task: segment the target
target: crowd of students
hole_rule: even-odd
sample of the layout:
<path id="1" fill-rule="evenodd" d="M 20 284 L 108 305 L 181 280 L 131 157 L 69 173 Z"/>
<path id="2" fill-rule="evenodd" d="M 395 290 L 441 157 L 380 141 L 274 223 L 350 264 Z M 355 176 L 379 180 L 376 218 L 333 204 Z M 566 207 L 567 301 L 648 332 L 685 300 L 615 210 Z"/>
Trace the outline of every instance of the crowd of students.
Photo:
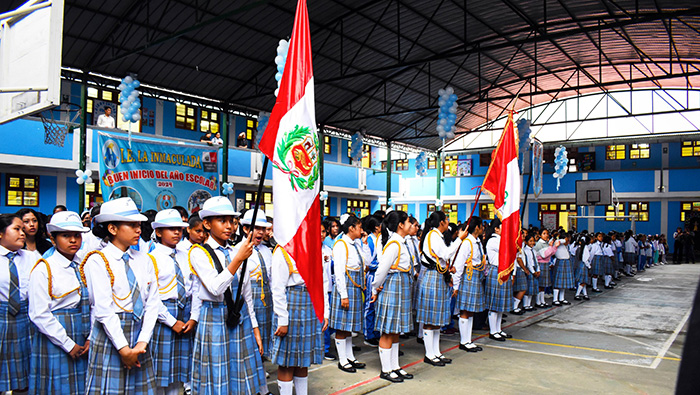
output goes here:
<path id="1" fill-rule="evenodd" d="M 264 362 L 276 364 L 279 394 L 307 394 L 309 365 L 336 358 L 340 370 L 351 374 L 367 366 L 354 356 L 353 334 L 363 334 L 365 344 L 378 348 L 382 378 L 395 383 L 414 378 L 399 364 L 399 340 L 414 334 L 425 349 L 424 363 L 440 368 L 453 362 L 440 351 L 441 331 L 458 322 L 461 351 L 483 351 L 471 339 L 476 317 L 486 314 L 490 339 L 501 342 L 513 337 L 502 329 L 504 314 L 521 314 L 538 308 L 567 305 L 566 291 L 575 290 L 574 300 L 588 300 L 588 286 L 594 292 L 612 288 L 622 278 L 666 262 L 668 247 L 663 237 L 614 233 L 576 233 L 533 228 L 522 231 L 523 244 L 508 280 L 499 282 L 500 221 L 472 217 L 463 224 L 450 224 L 443 211 L 432 212 L 423 225 L 403 211 L 378 212 L 362 219 L 350 214 L 324 220 L 318 236 L 323 240 L 324 321 L 317 320 L 305 283 L 293 258 L 274 241 L 272 219 L 259 209 L 253 222 L 254 210 L 237 213 L 227 197 L 209 198 L 198 212 L 190 215 L 183 207 L 140 213 L 131 198 L 114 199 L 79 215 L 59 206 L 49 219 L 30 209 L 0 216 L 0 390 L 21 393 L 179 394 L 269 393 Z M 548 306 L 545 296 L 551 292 L 553 301 Z"/>

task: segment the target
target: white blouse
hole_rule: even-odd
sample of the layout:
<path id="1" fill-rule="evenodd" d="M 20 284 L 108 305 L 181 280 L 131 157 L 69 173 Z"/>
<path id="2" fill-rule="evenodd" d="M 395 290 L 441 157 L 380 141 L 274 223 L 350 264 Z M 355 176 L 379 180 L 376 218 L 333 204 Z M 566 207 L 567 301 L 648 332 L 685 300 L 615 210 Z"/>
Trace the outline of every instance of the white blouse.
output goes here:
<path id="1" fill-rule="evenodd" d="M 383 285 L 386 278 L 389 273 L 404 272 L 410 272 L 414 264 L 408 250 L 409 247 L 404 238 L 400 237 L 397 233 L 393 233 L 389 239 L 379 259 L 378 267 L 372 285 L 372 295 L 376 295 L 379 287 Z"/>
<path id="2" fill-rule="evenodd" d="M 18 272 L 20 293 L 20 300 L 25 302 L 28 298 L 29 290 L 29 284 L 30 272 L 37 260 L 34 254 L 30 254 L 25 250 L 18 250 L 14 262 Z M 10 276 L 9 271 L 9 260 L 7 256 L 11 251 L 0 245 L 0 301 L 7 302 L 9 297 Z"/>
<path id="3" fill-rule="evenodd" d="M 349 271 L 361 271 L 364 276 L 364 266 L 366 263 L 359 247 L 356 243 L 357 240 L 351 240 L 347 235 L 343 235 L 341 239 L 335 242 L 333 249 L 333 269 L 336 274 L 335 279 L 335 288 L 342 299 L 348 298 L 347 281 L 345 274 L 346 269 Z"/>
<path id="4" fill-rule="evenodd" d="M 458 291 L 463 274 L 466 268 L 467 262 L 471 256 L 473 268 L 480 266 L 483 259 L 482 247 L 480 239 L 476 238 L 470 233 L 461 243 L 461 246 L 455 257 L 454 262 L 455 272 L 452 276 L 453 282 L 453 289 Z"/>
<path id="5" fill-rule="evenodd" d="M 158 293 L 161 300 L 177 300 L 178 296 L 175 263 L 170 255 L 174 250 L 176 253 L 175 258 L 183 276 L 186 298 L 191 299 L 195 289 L 195 285 L 194 276 L 189 265 L 187 257 L 187 253 L 176 248 L 172 249 L 158 242 L 150 255 L 155 259 L 157 267 L 158 283 Z M 159 310 L 158 318 L 159 322 L 171 327 L 177 322 L 177 318 L 172 316 L 165 305 L 161 304 Z M 198 298 L 193 298 L 191 305 L 189 317 L 183 317 L 184 321 L 193 320 L 198 321 L 202 301 Z"/>

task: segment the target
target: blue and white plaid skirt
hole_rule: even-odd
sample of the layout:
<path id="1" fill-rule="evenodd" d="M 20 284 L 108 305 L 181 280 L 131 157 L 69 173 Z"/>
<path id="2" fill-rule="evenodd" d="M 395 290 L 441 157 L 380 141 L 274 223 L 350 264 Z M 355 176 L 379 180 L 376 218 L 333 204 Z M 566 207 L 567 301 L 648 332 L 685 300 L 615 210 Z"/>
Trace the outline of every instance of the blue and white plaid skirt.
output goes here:
<path id="1" fill-rule="evenodd" d="M 156 382 L 158 387 L 166 387 L 173 383 L 182 383 L 189 382 L 192 357 L 192 353 L 193 333 L 178 335 L 168 326 L 160 322 L 156 322 L 151 342 L 149 344 L 151 351 Z M 172 299 L 162 301 L 172 316 L 178 318 L 178 313 L 177 300 Z M 190 304 L 189 300 L 182 312 L 179 317 L 189 317 Z"/>
<path id="2" fill-rule="evenodd" d="M 425 325 L 443 326 L 449 324 L 451 315 L 450 306 L 450 302 L 451 290 L 445 282 L 443 275 L 435 270 L 426 269 L 426 272 L 420 284 L 416 307 L 417 313 L 416 321 Z"/>
<path id="3" fill-rule="evenodd" d="M 527 291 L 527 278 L 524 272 L 521 268 L 518 268 L 517 272 L 515 274 L 515 280 L 513 284 L 513 292 L 518 292 Z"/>
<path id="4" fill-rule="evenodd" d="M 32 342 L 30 384 L 30 392 L 34 394 L 85 394 L 85 386 L 88 355 L 74 359 L 60 347 L 54 344 L 42 333 L 35 327 L 32 337 Z M 80 346 L 84 345 L 87 339 L 82 326 L 82 312 L 81 307 L 69 309 L 61 309 L 52 311 L 53 315 L 65 329 L 67 336 Z"/>
<path id="5" fill-rule="evenodd" d="M 588 284 L 590 283 L 589 278 L 589 270 L 588 268 L 583 261 L 579 261 L 576 268 L 575 275 L 575 282 L 577 285 L 580 284 Z"/>
<path id="6" fill-rule="evenodd" d="M 556 259 L 556 271 L 553 283 L 553 288 L 562 289 L 567 289 L 571 288 L 575 286 L 574 279 L 574 274 L 573 267 L 572 263 L 570 259 Z"/>
<path id="7" fill-rule="evenodd" d="M 493 265 L 488 265 L 488 273 L 486 279 L 486 308 L 491 311 L 496 312 L 510 312 L 513 308 L 513 299 L 512 282 L 509 277 L 503 284 L 498 284 L 498 268 Z"/>
<path id="8" fill-rule="evenodd" d="M 590 272 L 591 276 L 602 276 L 604 273 L 604 257 L 601 255 L 594 255 L 591 265 L 591 269 Z"/>
<path id="9" fill-rule="evenodd" d="M 350 277 L 345 273 L 346 280 L 346 286 L 349 303 L 349 309 L 346 310 L 341 307 L 341 298 L 335 284 L 331 297 L 329 326 L 336 330 L 351 332 L 362 332 L 363 324 L 363 302 L 362 295 L 364 290 L 354 285 L 352 281 L 358 285 L 362 285 L 362 277 L 364 274 L 359 271 L 349 271 Z"/>
<path id="10" fill-rule="evenodd" d="M 28 301 L 22 301 L 20 310 L 15 317 L 8 313 L 8 302 L 0 302 L 0 391 L 20 390 L 28 387 L 30 370 L 31 341 L 30 332 L 32 329 L 28 315 Z"/>
<path id="11" fill-rule="evenodd" d="M 540 275 L 538 279 L 538 286 L 544 288 L 552 286 L 551 268 L 548 261 L 544 263 L 541 262 L 539 263 L 540 267 Z"/>
<path id="12" fill-rule="evenodd" d="M 382 291 L 378 294 L 376 302 L 376 317 L 375 330 L 383 334 L 390 334 L 409 333 L 413 328 L 413 321 L 411 305 L 411 290 L 412 284 L 411 275 L 407 272 L 395 272 L 388 274 L 383 285 Z"/>
<path id="13" fill-rule="evenodd" d="M 250 284 L 251 284 L 252 295 L 254 304 L 254 309 L 260 332 L 265 357 L 269 359 L 273 332 L 272 326 L 273 304 L 271 291 L 268 283 L 264 283 L 262 288 L 260 285 L 260 281 L 251 278 Z"/>
<path id="14" fill-rule="evenodd" d="M 531 272 L 531 274 L 527 276 L 527 286 L 526 295 L 531 296 L 536 296 L 539 290 L 539 279 L 536 277 Z"/>
<path id="15" fill-rule="evenodd" d="M 86 382 L 86 394 L 107 394 L 111 395 L 128 394 L 155 394 L 156 388 L 155 378 L 150 350 L 138 357 L 141 367 L 134 367 L 129 370 L 124 367 L 119 353 L 107 335 L 102 324 L 98 320 L 94 323 L 89 352 Z M 140 331 L 142 321 L 134 321 L 132 313 L 119 313 L 121 327 L 130 347 L 135 347 Z"/>
<path id="16" fill-rule="evenodd" d="M 485 295 L 483 283 L 483 272 L 479 270 L 473 270 L 471 277 L 471 279 L 468 279 L 467 269 L 465 271 L 460 282 L 456 305 L 459 311 L 475 312 L 473 313 L 485 311 Z"/>
<path id="17" fill-rule="evenodd" d="M 629 252 L 625 252 L 624 254 L 625 264 L 628 265 L 632 265 L 632 266 L 636 265 L 635 253 Z"/>
<path id="18" fill-rule="evenodd" d="M 286 288 L 288 317 L 289 317 L 287 334 L 283 337 L 273 336 L 270 362 L 285 367 L 308 367 L 312 364 L 321 364 L 324 356 L 323 338 L 322 327 L 316 315 L 306 285 L 299 285 Z M 273 314 L 273 328 L 277 328 L 278 316 Z"/>
<path id="19" fill-rule="evenodd" d="M 604 274 L 608 275 L 612 275 L 614 271 L 614 263 L 611 257 L 609 256 L 605 256 L 603 262 L 603 266 Z"/>
<path id="20" fill-rule="evenodd" d="M 193 344 L 191 375 L 191 387 L 193 394 L 257 394 L 265 382 L 265 375 L 261 358 L 254 335 L 247 306 L 244 302 L 238 326 L 231 328 L 226 325 L 227 309 L 225 302 L 202 301 L 199 320 Z"/>
<path id="21" fill-rule="evenodd" d="M 420 285 L 424 276 L 428 269 L 421 265 L 421 270 L 416 274 L 418 275 L 414 277 L 410 275 L 408 276 L 412 278 L 411 283 L 411 302 L 412 310 L 416 310 L 418 303 L 418 299 L 420 292 Z"/>

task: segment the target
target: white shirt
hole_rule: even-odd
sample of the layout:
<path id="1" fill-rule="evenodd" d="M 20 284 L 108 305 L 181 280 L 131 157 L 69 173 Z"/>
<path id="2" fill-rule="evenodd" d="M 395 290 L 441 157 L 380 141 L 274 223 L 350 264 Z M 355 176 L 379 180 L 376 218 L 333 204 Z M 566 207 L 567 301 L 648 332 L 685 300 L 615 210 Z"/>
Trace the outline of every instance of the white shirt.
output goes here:
<path id="1" fill-rule="evenodd" d="M 458 290 L 468 261 L 471 256 L 471 265 L 475 267 L 480 266 L 483 259 L 483 255 L 481 245 L 481 241 L 473 236 L 471 233 L 461 242 L 461 246 L 455 257 L 454 262 L 455 272 L 452 276 L 453 282 L 453 289 Z"/>
<path id="2" fill-rule="evenodd" d="M 540 271 L 538 263 L 533 248 L 525 245 L 520 252 L 522 259 L 531 275 Z"/>
<path id="3" fill-rule="evenodd" d="M 443 268 L 447 268 L 448 264 L 459 247 L 460 243 L 454 242 L 448 247 L 445 243 L 443 234 L 433 227 L 429 232 L 424 241 L 422 252 L 423 253 L 421 259 L 428 264 L 426 257 L 429 257 Z"/>
<path id="4" fill-rule="evenodd" d="M 97 254 L 92 255 L 85 263 L 83 270 L 86 277 L 90 300 L 94 318 L 103 325 L 106 333 L 117 350 L 127 346 L 135 346 L 128 342 L 122 330 L 120 319 L 116 313 L 131 312 L 133 308 L 125 264 L 122 258 L 124 252 L 109 242 L 101 251 L 107 259 L 114 278 L 114 285 L 110 287 L 110 277 L 102 257 Z M 129 263 L 139 285 L 140 295 L 143 305 L 142 327 L 137 341 L 148 343 L 151 338 L 158 315 L 160 300 L 157 295 L 158 290 L 152 261 L 145 253 L 129 249 L 126 250 L 130 257 Z M 118 305 L 115 300 L 119 301 Z"/>
<path id="5" fill-rule="evenodd" d="M 419 246 L 419 242 L 415 236 L 405 236 L 405 240 L 408 251 L 410 254 L 412 259 L 414 270 L 419 273 L 420 270 L 420 259 Z"/>
<path id="6" fill-rule="evenodd" d="M 637 243 L 633 237 L 631 237 L 626 240 L 624 244 L 626 254 L 627 253 L 635 253 L 637 245 Z"/>
<path id="7" fill-rule="evenodd" d="M 115 119 L 112 117 L 105 114 L 102 114 L 98 116 L 97 122 L 97 126 L 101 127 L 110 128 L 115 128 Z"/>
<path id="8" fill-rule="evenodd" d="M 193 274 L 187 260 L 187 252 L 176 249 L 172 249 L 160 243 L 156 243 L 154 249 L 150 254 L 156 260 L 158 279 L 158 293 L 161 300 L 177 300 L 178 296 L 175 263 L 170 255 L 174 250 L 176 253 L 175 258 L 183 276 L 185 290 L 185 294 L 188 299 L 192 298 L 195 283 Z M 161 303 L 159 307 L 158 321 L 170 327 L 171 327 L 177 322 L 177 318 L 172 316 L 165 305 Z M 183 317 L 183 321 L 193 320 L 198 321 L 199 313 L 201 306 L 201 300 L 195 297 L 191 304 L 190 313 L 190 317 Z"/>
<path id="9" fill-rule="evenodd" d="M 184 253 L 188 253 L 191 247 L 192 247 L 192 243 L 187 238 L 183 238 L 176 246 L 177 249 L 186 252 Z"/>
<path id="10" fill-rule="evenodd" d="M 39 262 L 31 272 L 29 284 L 29 317 L 39 330 L 43 334 L 55 345 L 69 353 L 76 344 L 67 334 L 66 330 L 51 312 L 61 309 L 72 309 L 78 307 L 81 301 L 80 284 L 70 261 L 57 251 L 45 260 L 49 265 L 51 273 L 51 294 L 53 298 L 49 295 L 48 282 L 49 278 L 46 263 Z"/>
<path id="11" fill-rule="evenodd" d="M 335 281 L 335 288 L 342 299 L 348 298 L 346 270 L 351 271 L 360 271 L 363 276 L 365 262 L 359 247 L 356 243 L 357 240 L 351 240 L 347 235 L 343 235 L 342 238 L 335 243 L 333 249 L 333 269 L 336 274 Z"/>
<path id="12" fill-rule="evenodd" d="M 211 142 L 215 145 L 223 145 L 223 139 L 215 137 L 212 137 Z"/>
<path id="13" fill-rule="evenodd" d="M 285 258 L 285 254 L 281 246 L 275 249 L 272 255 L 272 268 L 271 289 L 273 297 L 273 309 L 278 319 L 278 326 L 289 326 L 289 313 L 287 307 L 287 301 L 286 288 L 301 285 L 305 285 L 305 282 L 298 272 L 296 263 L 293 257 L 289 256 L 289 265 Z M 329 318 L 329 305 L 328 298 L 324 296 L 324 318 Z M 329 285 L 329 281 L 324 272 L 323 280 L 324 288 L 324 295 L 328 293 Z"/>
<path id="14" fill-rule="evenodd" d="M 259 276 L 262 276 L 259 258 L 257 251 L 258 251 L 262 254 L 266 253 L 262 250 L 270 250 L 263 246 L 259 246 L 254 248 L 253 252 L 246 262 L 246 272 L 243 278 L 243 282 L 241 295 L 246 303 L 251 320 L 252 327 L 254 328 L 258 327 L 257 318 L 255 314 L 252 290 L 251 285 L 251 281 L 259 281 Z M 237 253 L 240 247 L 240 243 L 233 247 L 232 258 Z M 264 255 L 266 269 L 270 266 L 271 258 L 271 255 L 268 261 Z M 242 264 L 237 272 L 240 276 L 242 269 Z M 268 278 L 270 278 L 270 271 L 267 272 Z M 233 297 L 235 302 L 236 295 L 234 292 Z M 237 288 L 238 283 L 232 285 Z"/>
<path id="15" fill-rule="evenodd" d="M 324 276 L 330 281 L 328 289 L 330 293 L 330 284 L 332 284 L 332 266 L 333 262 L 332 249 L 326 245 L 322 244 L 323 268 L 324 272 Z"/>
<path id="16" fill-rule="evenodd" d="M 107 243 L 100 238 L 94 235 L 92 231 L 83 234 L 82 243 L 80 250 L 76 253 L 75 260 L 78 262 L 82 262 L 85 256 L 90 252 L 96 250 L 101 250 Z"/>
<path id="17" fill-rule="evenodd" d="M 224 302 L 224 293 L 230 286 L 234 277 L 227 268 L 225 256 L 223 252 L 217 248 L 221 246 L 215 241 L 210 236 L 205 243 L 209 245 L 214 251 L 221 265 L 225 269 L 220 273 L 217 271 L 213 262 L 207 255 L 204 249 L 199 247 L 192 248 L 189 253 L 189 260 L 191 268 L 197 279 L 196 281 L 200 284 L 198 296 L 203 301 Z M 232 261 L 235 255 L 232 247 L 227 245 L 225 248 L 229 251 L 230 258 Z"/>
<path id="18" fill-rule="evenodd" d="M 501 236 L 494 233 L 492 237 L 488 240 L 486 244 L 486 248 L 487 256 L 489 264 L 494 265 L 492 266 L 498 267 L 499 263 L 499 258 L 500 240 Z"/>
<path id="19" fill-rule="evenodd" d="M 601 256 L 605 255 L 603 243 L 598 241 L 595 241 L 592 245 L 591 250 L 591 254 L 595 256 L 599 255 Z"/>
<path id="20" fill-rule="evenodd" d="M 36 255 L 25 250 L 18 250 L 14 260 L 15 265 L 17 269 L 19 280 L 20 296 L 20 300 L 24 301 L 28 299 L 30 273 L 37 260 Z M 9 260 L 7 256 L 11 251 L 0 245 L 0 301 L 7 302 L 9 297 L 10 274 L 9 273 Z"/>
<path id="21" fill-rule="evenodd" d="M 372 285 L 372 295 L 376 295 L 379 287 L 383 285 L 386 278 L 389 273 L 404 272 L 409 272 L 413 266 L 412 259 L 408 251 L 408 246 L 404 238 L 400 237 L 397 233 L 393 233 L 389 239 L 379 259 L 378 267 Z M 396 264 L 398 258 L 398 266 L 394 267 Z"/>
<path id="22" fill-rule="evenodd" d="M 606 243 L 606 244 L 603 245 L 603 251 L 604 255 L 610 257 L 614 256 L 613 251 L 611 245 Z"/>
<path id="23" fill-rule="evenodd" d="M 591 261 L 593 257 L 592 251 L 593 249 L 593 244 L 589 244 L 583 247 L 584 248 L 582 254 L 582 261 L 586 266 L 586 267 L 590 269 L 591 267 Z"/>
<path id="24" fill-rule="evenodd" d="M 559 260 L 563 260 L 571 258 L 565 239 L 560 239 L 555 242 L 555 246 L 557 243 L 559 244 L 556 249 L 555 254 L 555 258 Z"/>

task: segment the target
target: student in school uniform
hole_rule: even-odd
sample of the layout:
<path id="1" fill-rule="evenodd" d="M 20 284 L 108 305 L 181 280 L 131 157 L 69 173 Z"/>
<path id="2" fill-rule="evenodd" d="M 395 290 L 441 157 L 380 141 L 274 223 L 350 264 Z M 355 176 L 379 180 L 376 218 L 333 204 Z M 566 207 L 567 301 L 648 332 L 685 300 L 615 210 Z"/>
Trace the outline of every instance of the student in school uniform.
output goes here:
<path id="1" fill-rule="evenodd" d="M 611 245 L 613 250 L 614 256 L 614 268 L 613 281 L 619 281 L 622 275 L 624 267 L 624 260 L 622 250 L 622 243 L 620 239 L 621 235 L 615 231 L 611 235 Z"/>
<path id="2" fill-rule="evenodd" d="M 333 246 L 333 257 L 334 273 L 337 273 L 335 280 L 334 290 L 331 297 L 329 326 L 336 331 L 335 342 L 338 358 L 338 368 L 343 371 L 353 373 L 358 369 L 364 368 L 365 364 L 356 360 L 352 348 L 352 332 L 361 333 L 363 329 L 362 311 L 363 313 L 362 295 L 366 287 L 364 280 L 365 264 L 363 256 L 356 242 L 361 241 L 362 231 L 361 221 L 356 217 L 350 216 L 341 224 L 343 235 Z"/>
<path id="3" fill-rule="evenodd" d="M 597 232 L 591 248 L 591 253 L 592 257 L 590 273 L 591 277 L 592 289 L 595 292 L 602 292 L 598 287 L 598 278 L 604 274 L 604 259 L 605 261 L 604 244 L 603 246 L 604 234 L 601 232 Z"/>
<path id="4" fill-rule="evenodd" d="M 480 237 L 483 232 L 483 222 L 479 216 L 472 216 L 468 224 L 462 224 L 462 229 L 466 229 L 468 236 L 462 241 L 454 260 L 455 271 L 452 276 L 453 290 L 453 296 L 457 297 L 456 307 L 460 312 L 459 324 L 460 336 L 460 349 L 469 352 L 483 351 L 481 347 L 472 342 L 473 314 L 485 311 L 485 297 L 483 283 L 483 272 L 486 264 L 483 254 L 483 250 Z"/>
<path id="5" fill-rule="evenodd" d="M 189 255 L 189 263 L 198 285 L 198 295 L 202 303 L 193 345 L 192 374 L 191 382 L 192 392 L 196 394 L 230 393 L 243 394 L 255 394 L 263 390 L 266 383 L 261 357 L 262 351 L 262 341 L 252 305 L 252 293 L 247 269 L 240 267 L 254 251 L 250 236 L 237 245 L 237 252 L 228 242 L 234 230 L 234 218 L 240 214 L 234 210 L 228 197 L 218 196 L 207 199 L 199 213 L 210 236 L 205 243 L 192 246 Z"/>
<path id="6" fill-rule="evenodd" d="M 520 252 L 518 253 L 514 267 L 513 274 L 513 303 L 514 307 L 511 313 L 516 315 L 520 315 L 524 314 L 524 309 L 520 307 L 527 290 L 527 277 L 531 275 L 531 273 L 527 268 L 527 261 L 523 253 L 522 249 L 525 245 L 524 241 Z M 525 240 L 525 235 L 521 238 Z"/>
<path id="7" fill-rule="evenodd" d="M 0 346 L 0 392 L 11 391 L 15 394 L 26 393 L 29 383 L 31 349 L 30 328 L 30 322 L 28 314 L 28 298 L 30 271 L 37 260 L 31 261 L 36 255 L 27 253 L 22 249 L 25 244 L 25 237 L 22 219 L 15 214 L 1 214 L 0 219 Z"/>
<path id="8" fill-rule="evenodd" d="M 271 283 L 274 311 L 272 328 L 275 332 L 272 341 L 271 362 L 278 365 L 277 379 L 280 395 L 292 395 L 294 388 L 297 395 L 308 395 L 308 369 L 311 364 L 321 364 L 323 357 L 322 334 L 328 327 L 329 310 L 328 299 L 324 297 L 324 322 L 322 326 L 318 320 L 304 280 L 298 272 L 296 262 L 279 243 L 273 252 L 272 263 L 272 276 Z M 328 292 L 329 280 L 324 274 L 323 284 L 324 294 Z"/>
<path id="9" fill-rule="evenodd" d="M 376 330 L 382 334 L 380 338 L 378 348 L 381 366 L 380 378 L 393 382 L 402 382 L 406 379 L 412 379 L 413 376 L 402 369 L 399 363 L 399 333 L 409 333 L 413 327 L 413 321 L 411 305 L 411 290 L 413 278 L 413 264 L 405 238 L 410 232 L 411 223 L 408 215 L 404 212 L 395 210 L 387 213 L 382 223 L 381 242 L 383 249 L 372 286 L 372 295 L 371 302 L 376 304 Z"/>
<path id="10" fill-rule="evenodd" d="M 151 259 L 145 252 L 133 250 L 131 246 L 138 244 L 141 231 L 140 222 L 147 220 L 139 211 L 131 198 L 125 197 L 106 202 L 102 205 L 100 214 L 95 217 L 94 234 L 108 243 L 100 250 L 88 253 L 81 265 L 81 277 L 87 286 L 94 320 L 89 354 L 85 393 L 114 394 L 150 394 L 155 392 L 156 386 L 151 355 L 147 349 L 158 315 L 160 300 L 158 296 L 157 281 Z"/>
<path id="11" fill-rule="evenodd" d="M 321 232 L 323 266 L 324 278 L 327 279 L 327 285 L 324 289 L 327 302 L 330 303 L 334 285 L 332 248 L 322 243 L 328 235 L 325 221 L 323 220 L 320 228 Z M 331 343 L 334 341 L 330 338 L 335 332 L 332 328 L 328 327 L 323 331 L 324 347 L 324 359 L 329 360 L 336 360 L 337 356 L 331 352 Z"/>
<path id="12" fill-rule="evenodd" d="M 435 211 L 429 216 L 424 225 L 424 232 L 420 242 L 421 264 L 426 271 L 422 278 L 418 293 L 416 306 L 418 322 L 423 324 L 423 336 L 425 351 L 424 362 L 434 366 L 444 366 L 451 363 L 451 359 L 444 357 L 440 350 L 440 327 L 448 325 L 451 317 L 450 300 L 452 293 L 447 282 L 451 280 L 449 264 L 461 243 L 453 243 L 448 247 L 445 242 L 443 233 L 448 229 L 449 222 L 444 211 Z M 462 229 L 459 233 L 460 242 L 466 238 L 467 232 Z"/>
<path id="13" fill-rule="evenodd" d="M 540 276 L 538 280 L 539 291 L 537 296 L 536 305 L 539 308 L 548 307 L 545 300 L 545 289 L 552 286 L 551 265 L 551 258 L 554 254 L 556 250 L 552 245 L 554 240 L 551 240 L 549 231 L 544 228 L 540 230 L 540 238 L 535 245 L 534 249 L 540 268 Z"/>
<path id="14" fill-rule="evenodd" d="M 188 226 L 188 222 L 183 222 L 180 213 L 174 209 L 168 209 L 158 212 L 152 225 L 157 242 L 150 254 L 153 258 L 153 263 L 157 278 L 158 290 L 161 303 L 150 349 L 152 356 L 159 394 L 177 395 L 181 387 L 190 380 L 191 356 L 193 337 L 199 317 L 200 301 L 198 297 L 192 304 L 192 296 L 194 289 L 193 275 L 189 267 L 188 253 L 178 248 L 184 229 Z"/>
<path id="15" fill-rule="evenodd" d="M 365 284 L 370 284 L 373 282 L 378 265 L 380 252 L 379 237 L 381 233 L 381 221 L 374 216 L 367 216 L 363 222 L 363 229 L 368 235 L 366 244 L 369 251 L 370 260 L 367 264 L 367 271 Z M 380 334 L 375 328 L 375 323 L 376 315 L 375 304 L 370 303 L 371 295 L 371 287 L 366 286 L 365 291 L 364 314 L 364 344 L 373 347 L 378 347 Z"/>
<path id="16" fill-rule="evenodd" d="M 592 246 L 593 239 L 587 235 L 581 237 L 580 242 L 581 246 L 577 252 L 578 254 L 577 265 L 575 275 L 575 281 L 577 285 L 577 290 L 574 299 L 579 300 L 583 299 L 588 300 L 590 299 L 587 293 L 587 289 L 586 288 L 589 280 L 589 271 L 591 268 L 591 261 L 593 257 L 592 252 L 593 244 Z"/>
<path id="17" fill-rule="evenodd" d="M 633 231 L 629 230 L 625 233 L 624 252 L 625 270 L 625 274 L 629 277 L 634 276 L 632 269 L 636 265 L 635 257 L 636 245 L 637 245 L 636 241 L 633 236 Z"/>
<path id="18" fill-rule="evenodd" d="M 638 238 L 637 248 L 638 258 L 637 269 L 637 273 L 646 271 L 646 254 L 647 242 L 646 235 L 640 234 Z"/>
<path id="19" fill-rule="evenodd" d="M 572 303 L 566 300 L 565 295 L 566 290 L 574 287 L 574 271 L 568 246 L 570 242 L 570 236 L 562 230 L 558 235 L 558 239 L 554 244 L 556 249 L 555 253 L 556 265 L 556 272 L 553 283 L 553 306 L 568 305 Z"/>
<path id="20" fill-rule="evenodd" d="M 533 248 L 536 244 L 535 233 L 529 233 L 523 238 L 525 244 L 522 253 L 522 258 L 528 270 L 527 279 L 527 289 L 524 298 L 524 311 L 530 311 L 534 310 L 532 303 L 533 298 L 538 294 L 539 289 L 539 284 L 538 279 L 540 275 L 540 268 Z"/>
<path id="21" fill-rule="evenodd" d="M 492 235 L 487 239 L 486 250 L 489 265 L 485 272 L 486 278 L 485 290 L 486 296 L 486 307 L 489 311 L 488 315 L 488 319 L 490 331 L 489 338 L 498 341 L 504 341 L 508 338 L 512 338 L 512 335 L 505 333 L 502 329 L 502 321 L 503 313 L 512 310 L 513 306 L 512 287 L 512 282 L 509 276 L 501 285 L 499 282 L 499 255 L 501 231 L 501 222 L 499 218 L 495 218 L 491 223 L 490 228 Z"/>
<path id="22" fill-rule="evenodd" d="M 33 394 L 81 394 L 85 392 L 85 381 L 87 366 L 87 356 L 89 349 L 89 336 L 91 325 L 88 292 L 80 279 L 79 262 L 75 262 L 75 255 L 82 245 L 82 234 L 90 230 L 83 226 L 77 212 L 63 211 L 53 215 L 47 229 L 56 251 L 48 257 L 37 262 L 31 272 L 29 286 L 29 316 L 36 329 L 31 336 L 32 342 L 30 389 Z"/>
<path id="23" fill-rule="evenodd" d="M 616 284 L 612 281 L 612 277 L 615 270 L 614 267 L 614 252 L 612 248 L 612 242 L 611 237 L 606 235 L 603 239 L 603 247 L 604 259 L 603 263 L 604 271 L 604 285 L 605 289 L 612 289 Z"/>
<path id="24" fill-rule="evenodd" d="M 193 244 L 201 244 L 205 242 L 208 237 L 208 233 L 204 227 L 201 219 L 198 213 L 193 213 L 187 221 L 187 227 L 182 239 L 177 245 L 177 249 L 188 253 Z"/>

